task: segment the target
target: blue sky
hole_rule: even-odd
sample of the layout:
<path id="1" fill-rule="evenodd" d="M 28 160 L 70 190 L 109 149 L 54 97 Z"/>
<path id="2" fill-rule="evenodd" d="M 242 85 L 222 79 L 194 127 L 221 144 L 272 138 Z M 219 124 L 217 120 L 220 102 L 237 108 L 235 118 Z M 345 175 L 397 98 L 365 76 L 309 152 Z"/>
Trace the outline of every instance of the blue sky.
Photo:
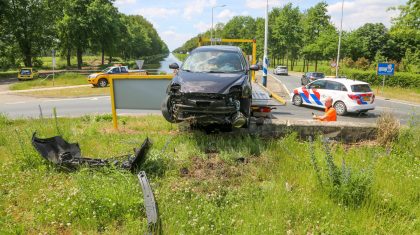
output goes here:
<path id="1" fill-rule="evenodd" d="M 203 32 L 211 27 L 211 10 L 213 6 L 217 6 L 225 4 L 223 8 L 219 7 L 214 9 L 214 24 L 221 22 L 225 23 L 234 16 L 239 15 L 248 15 L 254 17 L 263 17 L 265 9 L 266 0 L 152 0 L 116 0 L 114 4 L 118 7 L 119 11 L 124 13 L 133 15 L 138 14 L 142 15 L 154 25 L 162 39 L 166 42 L 171 51 L 182 45 L 185 41 L 201 32 Z M 350 30 L 355 29 L 365 23 L 370 22 L 374 23 L 381 22 L 388 26 L 390 25 L 391 17 L 398 15 L 398 11 L 386 11 L 390 7 L 405 4 L 408 0 L 345 0 L 344 7 L 344 11 L 343 30 Z M 319 2 L 319 0 L 269 0 L 269 7 L 279 7 L 290 2 L 297 6 L 303 11 Z M 328 10 L 331 17 L 331 21 L 338 27 L 341 11 L 341 0 L 325 0 L 329 5 Z"/>

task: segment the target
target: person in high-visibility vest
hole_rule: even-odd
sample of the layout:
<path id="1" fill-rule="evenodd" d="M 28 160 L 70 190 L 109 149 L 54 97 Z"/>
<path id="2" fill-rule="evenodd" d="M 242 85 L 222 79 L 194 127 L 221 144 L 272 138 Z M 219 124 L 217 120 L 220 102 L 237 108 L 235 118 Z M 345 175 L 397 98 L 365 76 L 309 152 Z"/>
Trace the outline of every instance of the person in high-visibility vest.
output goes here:
<path id="1" fill-rule="evenodd" d="M 322 116 L 313 115 L 313 119 L 323 121 L 337 121 L 337 116 L 336 111 L 334 107 L 332 107 L 333 100 L 330 96 L 326 98 L 325 103 L 326 108 L 325 109 L 325 114 Z"/>

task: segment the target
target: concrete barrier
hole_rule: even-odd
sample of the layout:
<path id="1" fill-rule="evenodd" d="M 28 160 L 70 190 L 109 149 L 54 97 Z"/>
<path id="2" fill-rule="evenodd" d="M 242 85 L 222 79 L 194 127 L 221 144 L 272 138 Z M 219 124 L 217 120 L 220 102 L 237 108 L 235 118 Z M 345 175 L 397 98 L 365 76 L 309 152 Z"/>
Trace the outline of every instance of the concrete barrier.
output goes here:
<path id="1" fill-rule="evenodd" d="M 304 120 L 300 121 L 296 120 L 287 120 L 265 119 L 263 123 L 258 120 L 254 120 L 251 125 L 249 131 L 252 133 L 263 136 L 284 136 L 293 132 L 297 132 L 300 138 L 307 139 L 308 136 L 322 135 L 330 138 L 348 143 L 366 140 L 371 140 L 376 138 L 377 130 L 376 124 L 372 123 L 356 123 L 339 121 L 335 122 L 324 122 L 308 120 Z"/>

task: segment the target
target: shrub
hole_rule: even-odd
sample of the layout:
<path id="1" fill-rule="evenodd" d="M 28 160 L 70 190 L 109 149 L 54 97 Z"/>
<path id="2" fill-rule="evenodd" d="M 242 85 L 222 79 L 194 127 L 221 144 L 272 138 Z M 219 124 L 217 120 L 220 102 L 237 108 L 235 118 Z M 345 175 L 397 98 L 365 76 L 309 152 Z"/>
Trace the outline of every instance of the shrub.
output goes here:
<path id="1" fill-rule="evenodd" d="M 420 74 L 411 73 L 405 72 L 399 72 L 394 74 L 394 76 L 388 77 L 385 80 L 385 85 L 390 86 L 396 86 L 406 88 L 416 88 L 420 87 Z M 373 85 L 382 85 L 382 76 L 378 76 L 375 71 L 363 71 L 352 69 L 345 70 L 345 75 L 350 79 L 358 80 L 367 82 Z"/>
<path id="2" fill-rule="evenodd" d="M 377 120 L 377 139 L 378 143 L 382 145 L 383 146 L 387 146 L 388 145 L 398 137 L 400 127 L 400 123 L 398 119 L 392 114 L 388 112 L 383 112 Z"/>
<path id="3" fill-rule="evenodd" d="M 317 179 L 323 189 L 327 191 L 331 199 L 341 204 L 352 207 L 357 207 L 361 206 L 365 199 L 369 197 L 372 183 L 372 176 L 369 171 L 356 171 L 347 166 L 343 157 L 341 169 L 335 165 L 333 157 L 330 150 L 328 139 L 324 139 L 323 143 L 326 155 L 325 156 L 326 170 L 323 172 L 316 159 L 313 148 L 312 139 L 310 139 L 311 143 L 310 147 L 311 149 L 311 162 L 316 172 Z"/>
<path id="4" fill-rule="evenodd" d="M 368 70 L 370 65 L 370 64 L 369 60 L 363 57 L 362 57 L 358 59 L 355 63 L 356 68 L 364 70 Z"/>
<path id="5" fill-rule="evenodd" d="M 355 64 L 355 63 L 352 58 L 347 57 L 343 59 L 343 63 L 345 66 L 345 67 L 349 68 L 353 68 Z"/>

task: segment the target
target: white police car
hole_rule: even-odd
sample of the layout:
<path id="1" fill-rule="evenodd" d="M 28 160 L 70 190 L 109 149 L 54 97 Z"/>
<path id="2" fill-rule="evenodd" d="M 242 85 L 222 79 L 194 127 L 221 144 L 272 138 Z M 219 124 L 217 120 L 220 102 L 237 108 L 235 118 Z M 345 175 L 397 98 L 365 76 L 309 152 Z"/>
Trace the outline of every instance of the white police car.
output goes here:
<path id="1" fill-rule="evenodd" d="M 344 115 L 348 112 L 354 112 L 363 113 L 375 109 L 375 103 L 374 105 L 375 96 L 368 83 L 360 81 L 341 78 L 326 78 L 324 79 L 320 79 L 299 88 L 296 88 L 291 95 L 293 104 L 299 106 L 303 104 L 316 107 L 325 108 L 325 100 L 329 95 L 333 100 L 333 107 L 336 109 L 337 115 Z"/>

